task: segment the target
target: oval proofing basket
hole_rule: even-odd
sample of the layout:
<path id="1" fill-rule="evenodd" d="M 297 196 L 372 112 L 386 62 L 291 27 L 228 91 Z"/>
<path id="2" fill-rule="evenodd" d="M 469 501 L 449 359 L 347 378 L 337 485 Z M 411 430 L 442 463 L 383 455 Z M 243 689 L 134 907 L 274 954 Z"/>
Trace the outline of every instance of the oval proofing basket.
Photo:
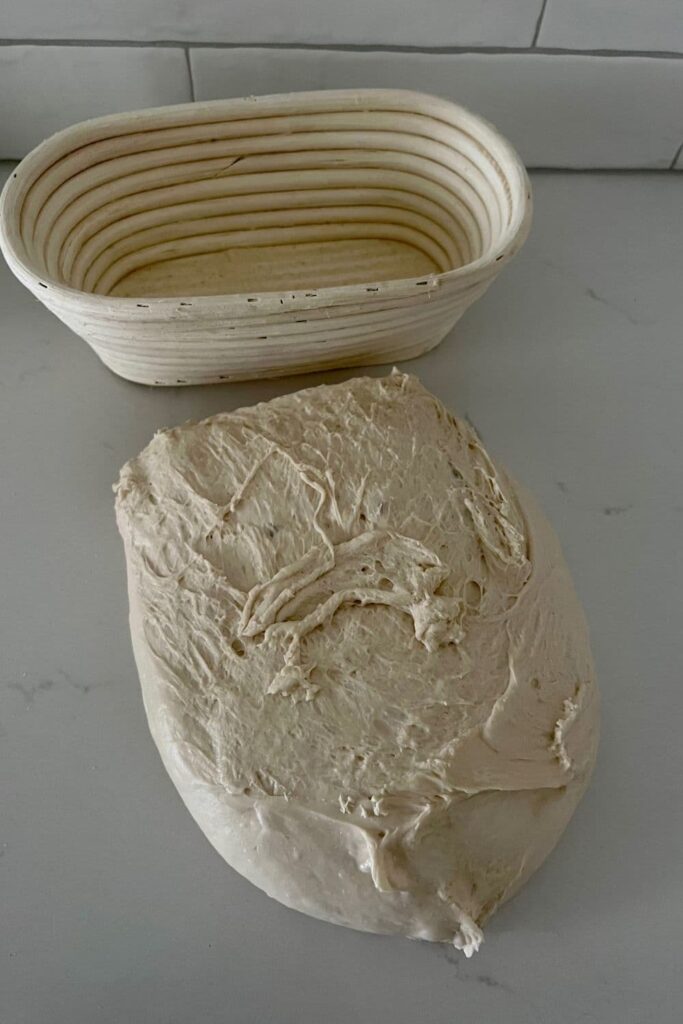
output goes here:
<path id="1" fill-rule="evenodd" d="M 487 123 L 461 107 L 435 97 L 398 90 L 352 90 L 305 93 L 176 106 L 91 120 L 56 134 L 27 156 L 8 180 L 0 204 L 0 245 L 13 272 L 50 310 L 88 342 L 107 366 L 129 380 L 160 385 L 207 383 L 409 359 L 436 345 L 524 242 L 531 218 L 530 188 L 523 165 L 509 144 Z"/>

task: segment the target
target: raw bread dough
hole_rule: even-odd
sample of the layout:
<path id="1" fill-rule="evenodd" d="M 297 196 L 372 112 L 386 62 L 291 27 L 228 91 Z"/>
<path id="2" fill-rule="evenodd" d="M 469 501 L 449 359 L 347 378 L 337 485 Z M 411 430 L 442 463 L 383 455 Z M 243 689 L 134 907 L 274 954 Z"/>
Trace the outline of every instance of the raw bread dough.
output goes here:
<path id="1" fill-rule="evenodd" d="M 141 455 L 124 466 L 117 489 L 117 519 L 126 547 L 133 642 L 149 724 L 167 769 L 196 822 L 229 864 L 280 902 L 309 914 L 356 928 L 452 942 L 469 955 L 479 946 L 483 921 L 520 887 L 553 848 L 585 789 L 596 756 L 598 704 L 586 626 L 555 536 L 531 498 L 491 460 L 473 429 L 450 414 L 414 377 L 394 372 L 388 379 L 362 378 L 309 390 L 158 433 Z"/>

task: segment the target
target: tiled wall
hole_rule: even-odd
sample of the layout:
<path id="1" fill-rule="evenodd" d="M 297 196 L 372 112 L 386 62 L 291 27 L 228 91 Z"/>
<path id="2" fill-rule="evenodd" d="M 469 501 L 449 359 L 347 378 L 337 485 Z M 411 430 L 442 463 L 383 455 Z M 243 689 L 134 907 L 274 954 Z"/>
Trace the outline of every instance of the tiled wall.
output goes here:
<path id="1" fill-rule="evenodd" d="M 107 112 L 217 97 L 303 89 L 363 85 L 398 86 L 434 92 L 457 100 L 489 117 L 513 141 L 530 167 L 683 168 L 683 0 L 466 0 L 322 0 L 61 0 L 25 0 L 4 11 L 0 44 L 0 157 L 19 158 L 48 134 L 70 123 Z"/>

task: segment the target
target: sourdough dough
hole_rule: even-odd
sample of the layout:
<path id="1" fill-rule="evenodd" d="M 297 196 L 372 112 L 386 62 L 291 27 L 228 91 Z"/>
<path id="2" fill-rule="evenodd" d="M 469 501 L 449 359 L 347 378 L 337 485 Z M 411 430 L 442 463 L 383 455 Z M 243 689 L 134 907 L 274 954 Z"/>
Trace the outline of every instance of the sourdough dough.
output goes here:
<path id="1" fill-rule="evenodd" d="M 117 515 L 126 550 L 133 642 L 149 724 L 165 765 L 195 821 L 229 864 L 276 899 L 305 913 L 356 928 L 452 942 L 469 955 L 479 947 L 484 920 L 520 887 L 553 848 L 585 789 L 597 751 L 598 703 L 586 625 L 554 534 L 528 494 L 493 463 L 473 429 L 450 414 L 414 377 L 394 372 L 388 379 L 362 378 L 309 390 L 158 433 L 143 453 L 123 468 L 117 490 Z"/>

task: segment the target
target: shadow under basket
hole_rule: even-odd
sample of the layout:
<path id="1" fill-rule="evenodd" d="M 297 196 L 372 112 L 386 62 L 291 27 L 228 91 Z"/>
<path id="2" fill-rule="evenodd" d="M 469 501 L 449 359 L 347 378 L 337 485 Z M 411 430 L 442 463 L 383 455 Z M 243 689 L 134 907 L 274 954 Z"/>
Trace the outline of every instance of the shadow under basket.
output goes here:
<path id="1" fill-rule="evenodd" d="M 436 346 L 525 241 L 531 218 L 531 194 L 525 169 L 513 149 L 488 123 L 452 102 L 401 90 L 348 90 L 304 93 L 182 105 L 95 119 L 64 130 L 37 147 L 13 172 L 0 199 L 0 245 L 13 272 L 52 312 L 89 343 L 109 369 L 130 380 L 157 385 L 193 384 L 274 376 L 334 367 L 391 362 L 414 357 Z"/>

